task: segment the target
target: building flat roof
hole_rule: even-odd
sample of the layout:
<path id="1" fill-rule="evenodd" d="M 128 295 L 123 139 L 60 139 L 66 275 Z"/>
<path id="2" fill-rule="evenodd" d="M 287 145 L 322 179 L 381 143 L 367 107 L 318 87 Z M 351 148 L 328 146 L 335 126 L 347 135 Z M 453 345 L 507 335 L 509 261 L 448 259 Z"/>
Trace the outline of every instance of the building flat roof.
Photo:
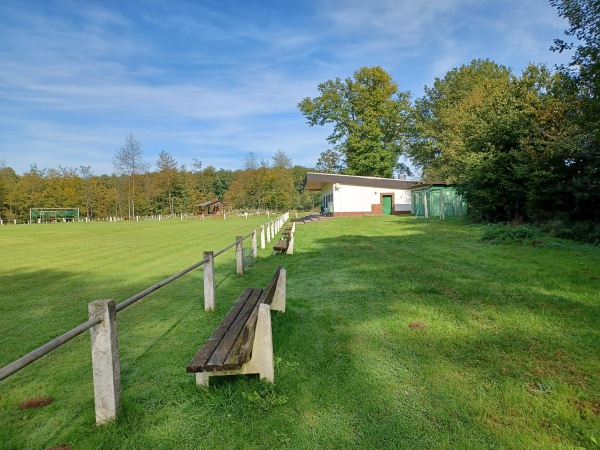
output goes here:
<path id="1" fill-rule="evenodd" d="M 305 179 L 304 190 L 311 191 L 320 191 L 327 183 L 338 183 L 343 185 L 347 185 L 371 187 L 395 189 L 410 189 L 419 182 L 394 179 L 360 176 L 334 174 L 322 173 L 308 172 Z"/>

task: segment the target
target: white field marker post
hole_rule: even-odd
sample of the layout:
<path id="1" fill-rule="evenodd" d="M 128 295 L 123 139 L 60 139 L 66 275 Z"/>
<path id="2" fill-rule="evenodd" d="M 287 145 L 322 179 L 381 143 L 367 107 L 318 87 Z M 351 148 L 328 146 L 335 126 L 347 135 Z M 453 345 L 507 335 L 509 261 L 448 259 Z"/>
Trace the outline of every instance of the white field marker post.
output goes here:
<path id="1" fill-rule="evenodd" d="M 91 340 L 94 393 L 96 424 L 101 425 L 115 419 L 120 405 L 121 396 L 120 373 L 120 367 L 117 336 L 116 309 L 114 300 L 100 300 L 92 302 L 88 305 L 89 319 L 98 318 L 102 320 L 99 324 L 90 329 Z"/>
<path id="2" fill-rule="evenodd" d="M 236 236 L 236 261 L 237 275 L 243 275 L 244 271 L 243 270 L 243 236 Z"/>
<path id="3" fill-rule="evenodd" d="M 252 253 L 253 259 L 256 259 L 258 255 L 257 242 L 257 231 L 255 228 L 252 233 Z"/>
<path id="4" fill-rule="evenodd" d="M 214 253 L 211 251 L 204 251 L 203 254 L 203 259 L 209 260 L 203 265 L 204 277 L 204 307 L 205 311 L 213 311 L 215 306 L 215 296 L 214 261 Z"/>
<path id="5" fill-rule="evenodd" d="M 265 250 L 265 229 L 264 225 L 261 225 L 260 228 L 261 245 L 261 249 Z"/>

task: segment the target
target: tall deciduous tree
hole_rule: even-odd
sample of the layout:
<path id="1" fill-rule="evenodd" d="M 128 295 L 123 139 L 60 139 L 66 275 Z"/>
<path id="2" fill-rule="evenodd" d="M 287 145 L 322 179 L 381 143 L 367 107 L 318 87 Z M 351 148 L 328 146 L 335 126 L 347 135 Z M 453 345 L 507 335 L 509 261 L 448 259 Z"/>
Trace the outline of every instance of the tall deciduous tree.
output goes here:
<path id="1" fill-rule="evenodd" d="M 388 73 L 382 67 L 363 67 L 355 72 L 353 78 L 329 80 L 318 85 L 320 96 L 313 98 L 308 97 L 298 104 L 300 110 L 307 117 L 309 126 L 333 124 L 333 132 L 327 137 L 328 141 L 342 157 L 348 174 L 390 177 L 398 167 L 398 158 L 404 151 L 410 125 L 411 115 L 410 93 L 399 89 Z"/>
<path id="2" fill-rule="evenodd" d="M 18 182 L 19 178 L 15 171 L 6 165 L 4 161 L 0 161 L 0 218 L 7 219 L 15 219 L 15 208 L 16 206 L 14 200 L 15 192 L 15 188 Z"/>
<path id="3" fill-rule="evenodd" d="M 600 202 L 600 0 L 551 0 L 550 3 L 557 8 L 560 16 L 568 20 L 570 26 L 565 32 L 566 36 L 577 39 L 577 44 L 556 38 L 553 50 L 558 51 L 574 50 L 570 67 L 561 67 L 562 72 L 568 75 L 573 80 L 571 97 L 575 99 L 571 104 L 571 112 L 565 118 L 577 132 L 572 134 L 570 140 L 575 151 L 572 158 L 573 164 L 579 167 L 571 182 L 575 189 L 575 197 L 577 202 L 575 206 L 576 218 L 580 220 L 594 220 L 600 223 L 600 211 L 597 206 Z"/>
<path id="4" fill-rule="evenodd" d="M 174 204 L 173 191 L 175 190 L 178 179 L 178 163 L 170 153 L 161 150 L 156 164 L 158 171 L 156 175 L 156 181 L 161 192 L 166 198 L 168 202 L 169 215 L 174 215 Z"/>
<path id="5" fill-rule="evenodd" d="M 140 142 L 136 139 L 133 133 L 128 133 L 125 138 L 125 144 L 119 149 L 112 162 L 117 172 L 128 176 L 128 208 L 130 217 L 135 217 L 135 196 L 136 176 L 147 170 L 148 166 L 143 160 L 143 153 Z"/>
<path id="6" fill-rule="evenodd" d="M 323 172 L 336 174 L 343 173 L 344 169 L 344 165 L 342 160 L 342 156 L 335 149 L 329 149 L 321 153 L 316 165 L 316 169 Z"/>

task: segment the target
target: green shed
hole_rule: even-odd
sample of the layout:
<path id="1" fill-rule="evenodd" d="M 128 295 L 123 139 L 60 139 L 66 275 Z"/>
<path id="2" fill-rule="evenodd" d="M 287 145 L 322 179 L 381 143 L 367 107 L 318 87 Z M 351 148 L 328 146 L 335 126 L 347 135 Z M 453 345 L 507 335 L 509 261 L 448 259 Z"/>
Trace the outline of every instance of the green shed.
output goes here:
<path id="1" fill-rule="evenodd" d="M 460 217 L 466 214 L 466 204 L 461 195 L 457 193 L 455 186 L 442 183 L 432 183 L 430 184 L 419 184 L 414 186 L 411 190 L 411 211 L 412 215 L 425 217 L 427 218 L 432 216 L 439 217 L 443 220 L 446 217 Z"/>

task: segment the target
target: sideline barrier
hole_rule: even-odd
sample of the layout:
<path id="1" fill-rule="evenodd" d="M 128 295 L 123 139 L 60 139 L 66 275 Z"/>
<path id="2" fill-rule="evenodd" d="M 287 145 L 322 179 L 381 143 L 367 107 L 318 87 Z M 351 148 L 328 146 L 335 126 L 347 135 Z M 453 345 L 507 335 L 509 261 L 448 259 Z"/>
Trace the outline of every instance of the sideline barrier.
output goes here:
<path id="1" fill-rule="evenodd" d="M 118 304 L 113 299 L 92 301 L 88 306 L 89 319 L 69 331 L 0 369 L 0 382 L 88 330 L 91 330 L 92 362 L 94 385 L 94 396 L 97 426 L 115 419 L 120 403 L 121 392 L 120 379 L 120 369 L 117 340 L 116 314 L 157 290 L 197 268 L 204 265 L 204 307 L 206 311 L 214 310 L 215 298 L 214 269 L 214 258 L 236 246 L 236 273 L 243 276 L 243 241 L 252 237 L 252 258 L 258 256 L 257 245 L 257 232 L 255 228 L 249 235 L 236 237 L 236 241 L 215 253 L 208 251 L 203 252 L 202 260 L 165 279 Z M 289 212 L 286 212 L 272 222 L 282 224 L 289 220 Z M 263 242 L 263 234 L 265 227 L 261 225 L 261 249 Z"/>

